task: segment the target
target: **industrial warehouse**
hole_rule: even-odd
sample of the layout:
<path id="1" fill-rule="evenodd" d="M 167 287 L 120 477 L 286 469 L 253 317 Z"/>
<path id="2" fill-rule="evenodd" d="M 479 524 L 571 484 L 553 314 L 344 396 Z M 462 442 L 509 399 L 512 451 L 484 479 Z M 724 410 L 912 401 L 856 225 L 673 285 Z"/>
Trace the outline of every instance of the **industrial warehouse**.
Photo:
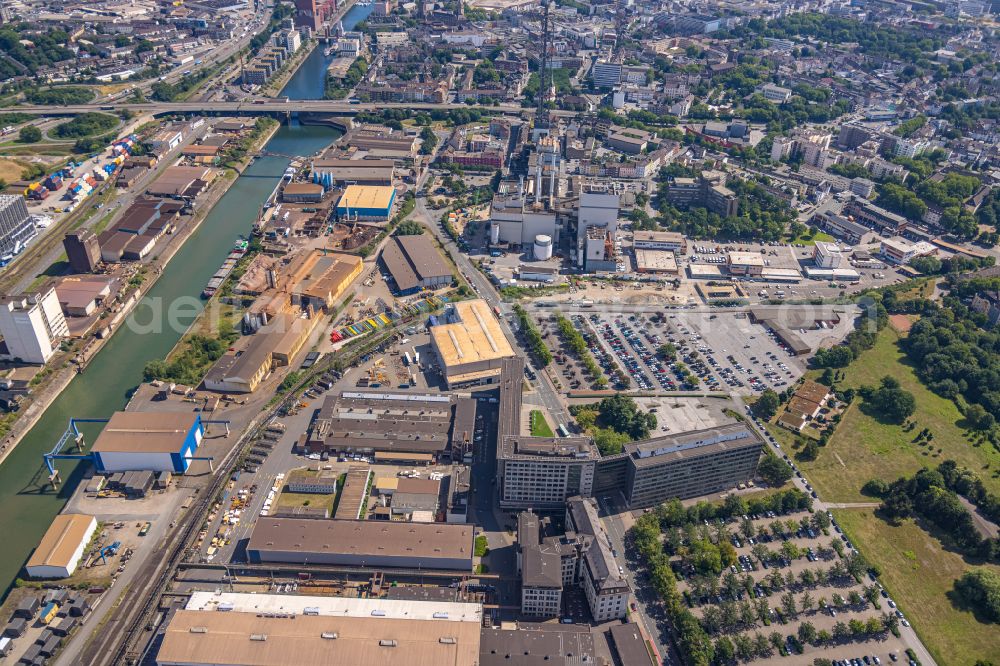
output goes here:
<path id="1" fill-rule="evenodd" d="M 304 440 L 304 449 L 310 453 L 353 454 L 394 453 L 401 461 L 408 454 L 412 461 L 424 463 L 439 460 L 460 459 L 471 441 L 476 409 L 474 399 L 455 396 L 358 392 L 347 392 L 327 397 Z"/>
<path id="2" fill-rule="evenodd" d="M 382 251 L 381 260 L 383 265 L 393 281 L 396 293 L 400 295 L 409 295 L 424 289 L 432 289 L 451 285 L 454 279 L 450 267 L 444 260 L 428 234 L 392 236 Z"/>
<path id="3" fill-rule="evenodd" d="M 472 572 L 474 527 L 465 524 L 390 522 L 358 520 L 328 520 L 281 518 L 262 518 L 256 523 L 247 546 L 249 561 L 256 563 L 303 563 L 376 568 L 437 569 Z"/>
<path id="4" fill-rule="evenodd" d="M 114 472 L 139 470 L 181 473 L 186 471 L 205 433 L 199 413 L 117 412 L 110 419 L 93 445 L 90 452 L 96 469 L 100 472 Z"/>
<path id="5" fill-rule="evenodd" d="M 29 577 L 35 579 L 51 579 L 66 578 L 73 574 L 84 552 L 85 547 L 97 529 L 97 520 L 92 516 L 66 513 L 56 516 L 26 565 L 25 569 Z"/>
<path id="6" fill-rule="evenodd" d="M 494 383 L 500 377 L 501 360 L 514 356 L 514 351 L 485 300 L 457 301 L 436 325 L 430 327 L 432 346 L 440 361 L 449 389 Z"/>
<path id="7" fill-rule="evenodd" d="M 337 205 L 336 211 L 340 221 L 364 221 L 381 222 L 388 221 L 396 195 L 395 189 L 390 186 L 349 185 L 344 191 Z"/>
<path id="8" fill-rule="evenodd" d="M 157 656 L 159 666 L 221 666 L 235 664 L 270 666 L 306 664 L 313 666 L 337 666 L 345 664 L 393 664 L 402 659 L 415 666 L 473 666 L 479 662 L 482 604 L 433 601 L 404 601 L 273 595 L 194 593 L 185 608 L 176 612 L 171 619 Z"/>

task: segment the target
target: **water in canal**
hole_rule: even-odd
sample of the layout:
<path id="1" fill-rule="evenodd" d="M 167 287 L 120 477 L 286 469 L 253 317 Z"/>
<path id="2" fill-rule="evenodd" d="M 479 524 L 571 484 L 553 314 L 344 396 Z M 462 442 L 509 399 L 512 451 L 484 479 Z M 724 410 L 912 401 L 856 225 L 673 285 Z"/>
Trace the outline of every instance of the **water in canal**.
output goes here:
<path id="1" fill-rule="evenodd" d="M 124 406 L 130 393 L 142 381 L 142 369 L 148 360 L 165 357 L 182 334 L 167 327 L 157 333 L 138 334 L 126 325 L 121 327 L 83 373 L 77 376 L 0 467 L 0 534 L 4 543 L 0 550 L 0 590 L 4 596 L 54 516 L 59 512 L 78 483 L 84 469 L 70 461 L 59 461 L 58 467 L 65 482 L 58 493 L 47 486 L 47 473 L 42 462 L 42 454 L 50 449 L 66 429 L 69 417 L 106 418 Z M 181 297 L 197 298 L 209 278 L 218 268 L 239 235 L 248 233 L 260 207 L 287 168 L 287 159 L 277 157 L 258 158 L 234 184 L 175 256 L 133 315 L 136 322 L 147 324 L 155 307 L 162 310 Z M 309 155 L 326 146 L 339 135 L 335 130 L 326 127 L 282 126 L 267 145 L 269 152 L 287 155 Z M 91 444 L 98 426 L 84 431 Z"/>
<path id="2" fill-rule="evenodd" d="M 307 100 L 323 99 L 325 85 L 326 71 L 334 56 L 327 57 L 323 54 L 330 44 L 320 43 L 313 51 L 287 83 L 281 94 L 293 99 Z M 345 31 L 353 30 L 355 26 L 366 18 L 373 9 L 372 5 L 363 6 L 355 5 L 347 12 L 342 21 Z"/>

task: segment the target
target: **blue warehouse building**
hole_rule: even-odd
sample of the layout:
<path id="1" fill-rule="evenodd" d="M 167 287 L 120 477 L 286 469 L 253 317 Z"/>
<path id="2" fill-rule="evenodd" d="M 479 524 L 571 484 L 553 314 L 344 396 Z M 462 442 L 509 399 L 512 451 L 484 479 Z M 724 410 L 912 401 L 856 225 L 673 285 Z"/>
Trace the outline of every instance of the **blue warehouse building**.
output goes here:
<path id="1" fill-rule="evenodd" d="M 98 472 L 145 471 L 180 473 L 187 471 L 204 435 L 204 427 L 199 413 L 166 413 L 116 412 L 108 422 L 91 448 L 90 455 Z"/>
<path id="2" fill-rule="evenodd" d="M 364 221 L 385 221 L 389 219 L 396 194 L 395 188 L 388 186 L 375 186 L 351 185 L 346 188 L 337 205 L 337 215 L 341 221 L 355 220 Z"/>

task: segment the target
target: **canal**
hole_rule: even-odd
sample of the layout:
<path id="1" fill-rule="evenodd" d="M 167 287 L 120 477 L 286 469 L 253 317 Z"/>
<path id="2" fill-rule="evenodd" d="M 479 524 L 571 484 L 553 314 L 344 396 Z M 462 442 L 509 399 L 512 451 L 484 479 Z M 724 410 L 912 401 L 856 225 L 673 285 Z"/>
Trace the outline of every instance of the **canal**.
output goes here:
<path id="1" fill-rule="evenodd" d="M 326 70 L 335 57 L 323 54 L 328 45 L 320 43 L 307 58 L 282 90 L 281 95 L 287 96 L 292 100 L 310 100 L 323 99 L 325 87 Z M 372 5 L 363 6 L 354 5 L 343 18 L 342 23 L 345 31 L 350 31 L 370 14 L 373 9 Z"/>
<path id="2" fill-rule="evenodd" d="M 84 374 L 77 375 L 0 467 L 0 529 L 4 544 L 0 551 L 0 587 L 4 597 L 54 516 L 59 512 L 83 476 L 83 466 L 67 461 L 57 461 L 64 484 L 57 493 L 49 487 L 42 457 L 65 431 L 70 417 L 106 418 L 124 406 L 135 387 L 142 381 L 143 366 L 150 360 L 165 357 L 183 333 L 164 326 L 162 331 L 146 334 L 134 333 L 127 324 L 122 326 L 92 361 Z M 206 282 L 218 268 L 238 236 L 249 232 L 261 205 L 283 175 L 288 160 L 277 157 L 258 158 L 230 188 L 192 236 L 177 253 L 132 316 L 137 324 L 148 325 L 155 310 L 165 313 L 170 303 L 180 298 L 198 297 Z M 282 126 L 266 146 L 269 152 L 286 155 L 309 155 L 331 143 L 340 134 L 329 127 Z M 89 445 L 99 427 L 84 430 Z"/>

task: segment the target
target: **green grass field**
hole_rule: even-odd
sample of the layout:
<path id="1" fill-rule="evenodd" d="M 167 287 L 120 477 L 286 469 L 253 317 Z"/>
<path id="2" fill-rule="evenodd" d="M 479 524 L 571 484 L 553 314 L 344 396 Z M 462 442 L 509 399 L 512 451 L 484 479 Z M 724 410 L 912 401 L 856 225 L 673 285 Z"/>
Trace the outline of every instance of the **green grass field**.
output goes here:
<path id="1" fill-rule="evenodd" d="M 957 425 L 963 417 L 954 403 L 933 393 L 920 382 L 897 344 L 899 335 L 888 326 L 881 333 L 877 344 L 844 370 L 845 378 L 838 387 L 856 387 L 877 384 L 883 376 L 890 375 L 898 379 L 903 388 L 913 393 L 917 402 L 917 410 L 913 419 L 918 426 L 912 431 L 905 431 L 901 426 L 882 423 L 862 412 L 860 397 L 849 407 L 827 446 L 821 448 L 817 460 L 800 463 L 801 468 L 825 500 L 832 502 L 872 501 L 860 494 L 860 489 L 869 479 L 876 478 L 892 481 L 901 476 L 911 474 L 925 466 L 934 467 L 946 459 L 952 459 L 971 470 L 980 477 L 992 492 L 1000 494 L 1000 479 L 993 475 L 994 470 L 1000 471 L 1000 455 L 989 445 L 976 447 L 967 438 L 967 431 Z M 912 442 L 917 433 L 926 426 L 935 436 L 930 446 L 920 446 Z M 772 426 L 783 446 L 795 439 L 788 432 Z"/>
<path id="2" fill-rule="evenodd" d="M 532 436 L 550 438 L 554 437 L 554 433 L 540 410 L 532 410 L 530 413 L 530 428 Z"/>
<path id="3" fill-rule="evenodd" d="M 816 233 L 815 235 L 809 236 L 807 231 L 806 233 L 795 238 L 791 238 L 787 242 L 794 244 L 796 243 L 810 246 L 814 245 L 817 241 L 826 242 L 832 242 L 836 240 L 833 236 L 821 231 Z"/>
<path id="4" fill-rule="evenodd" d="M 972 564 L 966 563 L 960 555 L 945 549 L 939 540 L 911 521 L 895 526 L 888 524 L 866 509 L 834 510 L 837 522 L 866 558 L 882 570 L 881 580 L 937 662 L 943 666 L 955 665 L 969 666 L 979 659 L 996 659 L 1000 653 L 1000 634 L 995 625 L 982 624 L 969 612 L 959 610 L 953 606 L 948 596 L 956 579 Z"/>

